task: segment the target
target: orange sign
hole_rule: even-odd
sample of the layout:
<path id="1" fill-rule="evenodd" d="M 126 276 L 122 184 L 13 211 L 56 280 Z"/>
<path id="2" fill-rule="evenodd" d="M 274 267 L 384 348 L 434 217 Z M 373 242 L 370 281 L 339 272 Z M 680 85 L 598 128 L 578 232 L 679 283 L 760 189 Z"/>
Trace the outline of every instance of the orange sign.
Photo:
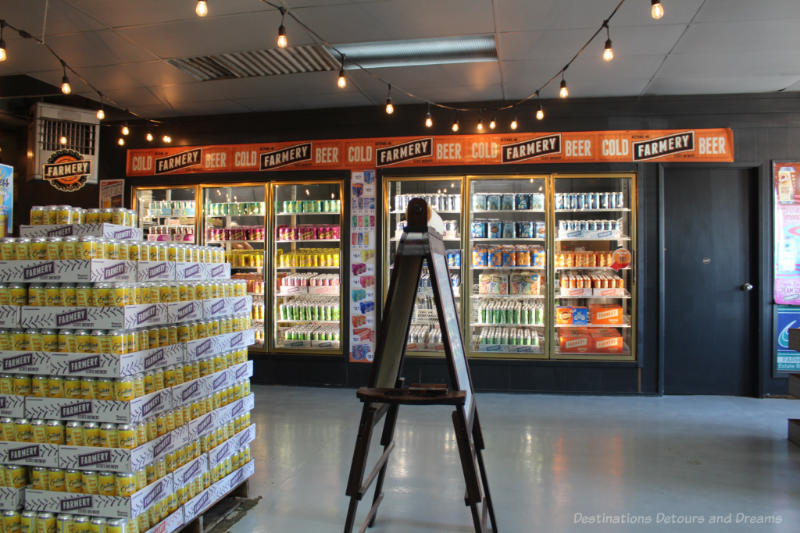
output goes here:
<path id="1" fill-rule="evenodd" d="M 170 147 L 127 150 L 127 177 L 137 176 L 227 172 L 254 172 L 289 169 L 352 170 L 375 168 L 438 166 L 447 165 L 501 165 L 547 163 L 674 162 L 734 162 L 732 129 L 713 129 L 661 130 L 633 130 L 611 131 L 403 137 L 302 141 L 191 147 Z"/>

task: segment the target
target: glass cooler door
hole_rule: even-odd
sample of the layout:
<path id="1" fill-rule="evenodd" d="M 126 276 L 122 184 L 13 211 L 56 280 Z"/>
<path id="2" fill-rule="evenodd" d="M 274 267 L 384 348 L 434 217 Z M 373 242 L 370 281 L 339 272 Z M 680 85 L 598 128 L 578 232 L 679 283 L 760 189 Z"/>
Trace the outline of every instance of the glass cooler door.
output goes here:
<path id="1" fill-rule="evenodd" d="M 468 206 L 469 241 L 468 252 L 468 317 L 467 340 L 472 356 L 489 356 L 542 358 L 547 355 L 545 328 L 547 309 L 545 297 L 547 287 L 546 256 L 547 225 L 546 210 L 546 178 L 540 176 L 526 177 L 479 177 L 468 178 L 469 201 Z"/>
<path id="2" fill-rule="evenodd" d="M 610 176 L 574 175 L 555 175 L 554 180 L 554 286 L 553 357 L 562 359 L 635 360 L 635 305 L 634 268 L 636 228 L 635 212 L 631 208 L 636 205 L 635 174 Z"/>
<path id="3" fill-rule="evenodd" d="M 165 187 L 133 188 L 134 206 L 138 213 L 139 226 L 143 229 L 144 239 L 151 241 L 159 241 L 178 242 L 188 244 L 198 244 L 196 211 L 197 187 L 193 186 L 185 187 Z"/>
<path id="4" fill-rule="evenodd" d="M 274 329 L 271 335 L 272 348 L 276 350 L 303 353 L 341 354 L 343 330 L 341 316 L 342 300 L 341 271 L 342 199 L 343 181 L 332 181 L 272 183 L 272 197 L 273 209 L 272 237 L 273 303 L 272 308 Z"/>
<path id="5" fill-rule="evenodd" d="M 203 233 L 206 245 L 223 247 L 232 269 L 232 278 L 248 280 L 248 293 L 253 296 L 253 307 L 252 312 L 253 326 L 256 332 L 256 347 L 264 347 L 265 305 L 264 276 L 266 221 L 266 185 L 213 185 L 203 186 Z"/>
<path id="6" fill-rule="evenodd" d="M 405 210 L 411 198 L 422 197 L 442 218 L 445 228 L 443 238 L 446 250 L 451 283 L 456 301 L 457 312 L 461 315 L 462 258 L 463 254 L 462 231 L 462 201 L 463 177 L 437 177 L 435 178 L 389 178 L 384 183 L 384 204 L 386 216 L 384 220 L 386 251 L 384 258 L 385 271 L 384 276 L 384 296 L 386 295 L 395 253 L 405 225 Z M 419 355 L 436 353 L 441 354 L 444 348 L 434 303 L 430 277 L 425 266 L 421 277 L 408 338 L 407 351 Z"/>

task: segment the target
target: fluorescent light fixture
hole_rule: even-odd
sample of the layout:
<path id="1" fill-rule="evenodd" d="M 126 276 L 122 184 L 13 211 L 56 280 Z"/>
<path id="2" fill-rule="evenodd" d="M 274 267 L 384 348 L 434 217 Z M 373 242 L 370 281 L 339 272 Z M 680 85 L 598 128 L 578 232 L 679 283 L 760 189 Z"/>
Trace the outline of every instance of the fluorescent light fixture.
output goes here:
<path id="1" fill-rule="evenodd" d="M 335 57 L 340 57 L 342 53 L 349 59 L 344 68 L 351 70 L 361 67 L 371 68 L 401 67 L 478 62 L 497 62 L 497 54 L 494 36 L 490 35 L 475 36 L 370 42 L 337 44 L 327 50 Z"/>

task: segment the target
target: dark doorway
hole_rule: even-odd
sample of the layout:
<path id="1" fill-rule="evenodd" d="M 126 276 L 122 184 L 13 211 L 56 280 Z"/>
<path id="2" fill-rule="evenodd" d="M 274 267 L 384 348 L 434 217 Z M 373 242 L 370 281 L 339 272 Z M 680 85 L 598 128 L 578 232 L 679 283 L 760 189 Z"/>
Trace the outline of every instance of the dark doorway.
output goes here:
<path id="1" fill-rule="evenodd" d="M 666 167 L 664 174 L 664 312 L 664 394 L 691 394 L 754 395 L 756 390 L 757 352 L 755 342 L 757 335 L 756 292 L 757 236 L 756 225 L 757 173 L 755 169 Z"/>

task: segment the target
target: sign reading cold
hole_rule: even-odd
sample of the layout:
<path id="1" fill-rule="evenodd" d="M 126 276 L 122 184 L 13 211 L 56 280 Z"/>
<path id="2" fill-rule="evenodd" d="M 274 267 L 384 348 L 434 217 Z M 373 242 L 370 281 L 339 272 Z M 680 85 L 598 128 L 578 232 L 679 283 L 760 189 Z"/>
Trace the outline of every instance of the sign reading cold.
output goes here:
<path id="1" fill-rule="evenodd" d="M 256 172 L 282 169 L 359 170 L 377 168 L 455 165 L 505 165 L 538 163 L 687 162 L 733 162 L 733 131 L 726 128 L 680 130 L 631 130 L 588 132 L 523 133 L 324 140 L 190 147 L 170 147 L 127 150 L 127 177 L 172 174 L 228 172 Z"/>

